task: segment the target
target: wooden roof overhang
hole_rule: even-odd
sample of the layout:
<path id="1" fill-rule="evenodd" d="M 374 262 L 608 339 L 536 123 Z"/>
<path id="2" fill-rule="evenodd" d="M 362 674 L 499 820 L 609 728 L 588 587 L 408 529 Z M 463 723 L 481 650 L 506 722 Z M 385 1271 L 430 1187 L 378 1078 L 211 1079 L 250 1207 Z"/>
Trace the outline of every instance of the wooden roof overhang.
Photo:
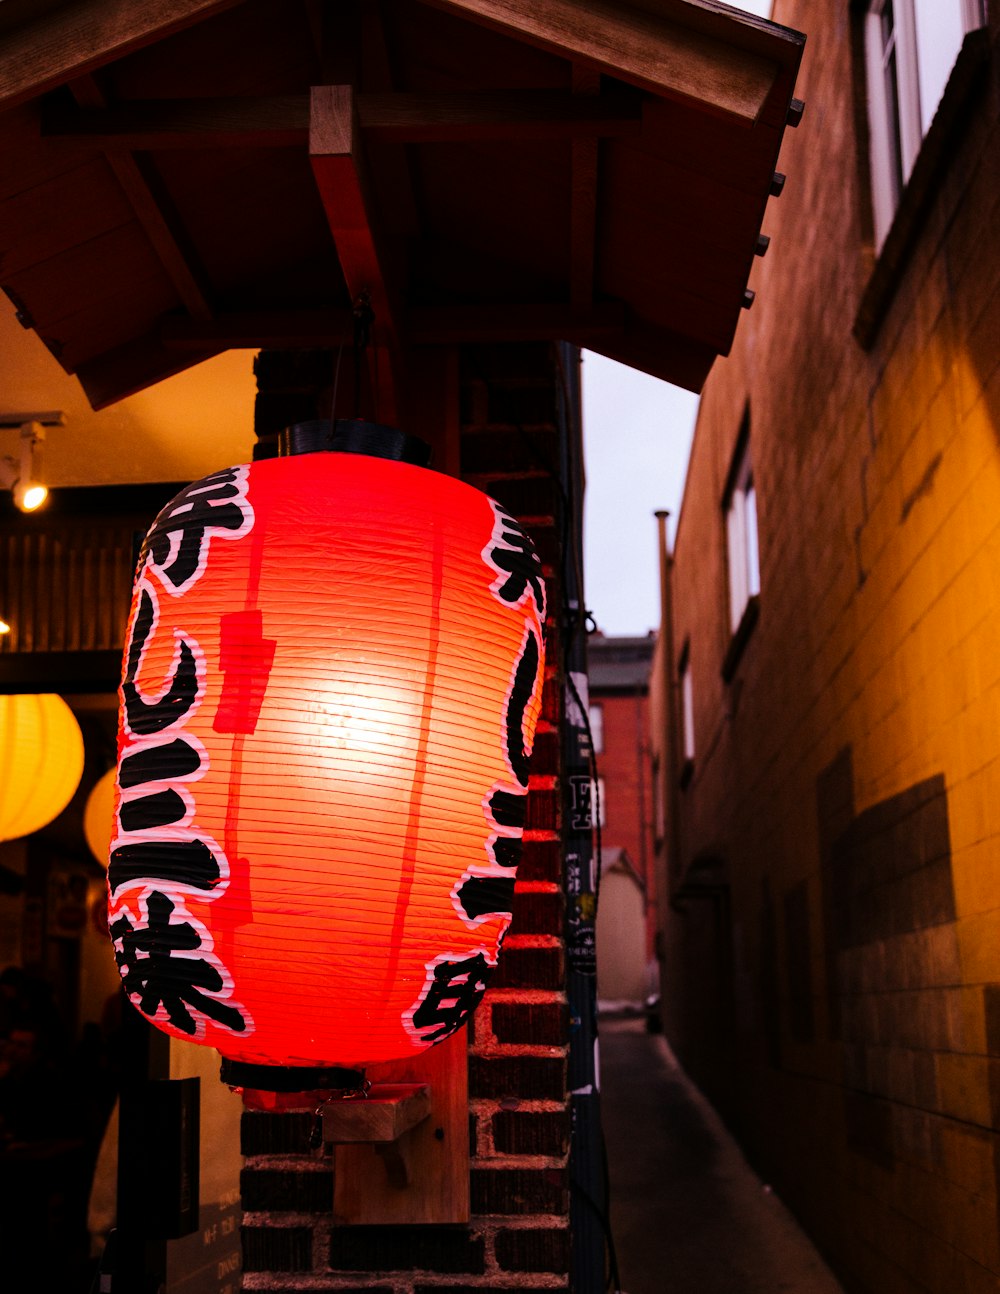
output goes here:
<path id="1" fill-rule="evenodd" d="M 405 373 L 422 346 L 477 341 L 563 338 L 696 391 L 733 341 L 769 196 L 781 190 L 774 173 L 783 131 L 801 109 L 792 95 L 804 37 L 707 0 L 145 0 L 7 0 L 0 12 L 0 285 L 97 409 L 228 347 L 330 347 L 352 338 L 352 305 L 366 292 L 376 312 L 371 362 L 378 378 L 383 418 L 396 416 Z"/>

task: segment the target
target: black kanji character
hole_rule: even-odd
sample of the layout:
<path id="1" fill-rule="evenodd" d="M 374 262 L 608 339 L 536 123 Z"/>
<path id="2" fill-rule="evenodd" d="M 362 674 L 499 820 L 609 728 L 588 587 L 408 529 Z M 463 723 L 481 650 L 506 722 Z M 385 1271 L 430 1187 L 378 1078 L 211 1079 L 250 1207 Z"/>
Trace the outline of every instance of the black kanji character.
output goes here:
<path id="1" fill-rule="evenodd" d="M 485 915 L 512 914 L 515 881 L 513 877 L 477 876 L 468 876 L 458 888 L 457 897 L 467 917 L 471 922 Z"/>
<path id="2" fill-rule="evenodd" d="M 176 738 L 171 741 L 154 745 L 144 746 L 138 750 L 123 757 L 119 770 L 119 783 L 123 791 L 150 782 L 161 782 L 188 777 L 198 772 L 201 766 L 201 754 L 184 739 Z"/>
<path id="3" fill-rule="evenodd" d="M 500 575 L 506 574 L 507 578 L 499 586 L 496 591 L 499 599 L 516 606 L 530 589 L 535 602 L 540 620 L 545 618 L 546 597 L 541 565 L 530 539 L 514 519 L 498 508 L 497 515 L 501 523 L 501 532 L 490 548 L 488 559 Z"/>
<path id="4" fill-rule="evenodd" d="M 186 715 L 193 705 L 198 695 L 197 663 L 193 651 L 187 642 L 181 638 L 177 668 L 165 695 L 155 702 L 148 702 L 143 699 L 135 683 L 143 653 L 156 616 L 156 605 L 148 589 L 143 587 L 127 650 L 126 667 L 122 690 L 128 726 L 132 733 L 141 736 L 159 732 L 175 723 Z"/>
<path id="5" fill-rule="evenodd" d="M 217 969 L 208 960 L 171 956 L 176 952 L 191 952 L 201 947 L 202 940 L 196 929 L 188 922 L 171 924 L 170 917 L 175 905 L 166 895 L 154 890 L 148 899 L 148 927 L 136 929 L 125 914 L 111 924 L 110 931 L 116 947 L 115 958 L 121 972 L 125 991 L 132 998 L 139 997 L 139 1009 L 152 1018 L 162 1003 L 171 1025 L 192 1036 L 197 1032 L 197 1022 L 188 1008 L 192 1008 L 235 1032 L 244 1032 L 247 1023 L 240 1010 L 201 993 L 202 988 L 215 993 L 223 987 L 223 980 Z"/>
<path id="6" fill-rule="evenodd" d="M 505 719 L 506 752 L 509 765 L 520 786 L 527 788 L 529 776 L 530 747 L 526 744 L 524 734 L 524 722 L 525 714 L 536 684 L 540 662 L 540 649 L 538 640 L 534 633 L 529 631 L 517 664 L 506 706 Z"/>
<path id="7" fill-rule="evenodd" d="M 237 469 L 227 469 L 210 475 L 185 489 L 160 512 L 148 534 L 140 558 L 140 566 L 148 553 L 164 578 L 178 590 L 183 590 L 200 573 L 207 532 L 212 531 L 240 531 L 245 524 L 248 514 L 237 480 Z"/>
<path id="8" fill-rule="evenodd" d="M 122 887 L 138 881 L 153 880 L 181 885 L 205 891 L 214 889 L 219 883 L 221 874 L 218 860 L 206 843 L 199 839 L 182 841 L 168 840 L 143 840 L 122 844 L 111 853 L 108 871 L 109 887 L 112 894 Z"/>
<path id="9" fill-rule="evenodd" d="M 523 792 L 515 792 L 502 789 L 497 789 L 491 794 L 488 805 L 497 826 L 505 828 L 523 829 L 526 818 L 526 798 Z"/>
<path id="10" fill-rule="evenodd" d="M 498 836 L 493 838 L 487 847 L 487 852 L 497 865 L 507 868 L 516 868 L 519 864 L 521 853 L 521 837 L 514 837 Z"/>
<path id="11" fill-rule="evenodd" d="M 119 822 L 123 832 L 132 833 L 160 828 L 180 821 L 185 815 L 187 808 L 184 798 L 175 790 L 171 788 L 128 799 L 123 799 L 119 811 Z"/>
<path id="12" fill-rule="evenodd" d="M 413 1012 L 412 1021 L 414 1028 L 421 1032 L 424 1041 L 434 1043 L 456 1032 L 478 1005 L 485 992 L 488 977 L 492 967 L 481 952 L 461 960 L 444 960 L 434 968 L 433 976 L 423 1000 Z"/>

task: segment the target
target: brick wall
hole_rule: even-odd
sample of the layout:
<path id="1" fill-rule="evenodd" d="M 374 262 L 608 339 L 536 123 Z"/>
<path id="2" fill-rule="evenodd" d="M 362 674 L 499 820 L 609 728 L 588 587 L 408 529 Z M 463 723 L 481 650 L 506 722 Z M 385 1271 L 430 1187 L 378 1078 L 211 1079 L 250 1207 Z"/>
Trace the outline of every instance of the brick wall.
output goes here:
<path id="1" fill-rule="evenodd" d="M 597 757 L 598 774 L 605 779 L 604 825 L 602 831 L 602 845 L 626 848 L 633 864 L 644 880 L 652 850 L 652 804 L 648 742 L 649 719 L 646 693 L 620 696 L 591 687 L 590 700 L 603 706 L 604 750 Z"/>
<path id="2" fill-rule="evenodd" d="M 692 780 L 678 795 L 683 867 L 715 859 L 728 881 L 728 916 L 702 895 L 665 910 L 667 1026 L 686 1067 L 725 1096 L 726 1111 L 757 1163 L 825 1249 L 850 1290 L 872 1294 L 983 1293 L 1000 1288 L 1000 1045 L 996 1006 L 1000 968 L 1000 653 L 1000 250 L 988 232 L 1000 227 L 1000 10 L 992 3 L 987 59 L 974 67 L 905 245 L 891 241 L 878 259 L 872 246 L 858 27 L 861 6 L 776 0 L 775 19 L 809 32 L 799 89 L 808 104 L 801 130 L 788 136 L 780 165 L 789 182 L 764 219 L 772 246 L 750 281 L 757 294 L 730 358 L 715 367 L 703 402 L 675 550 L 675 651 L 689 637 L 697 752 Z M 747 408 L 759 517 L 760 617 L 729 683 L 720 674 L 729 639 L 722 494 Z M 729 986 L 708 986 L 701 972 L 711 939 L 732 958 Z M 727 1037 L 717 1027 L 719 993 L 731 1000 L 736 1026 Z"/>
<path id="3" fill-rule="evenodd" d="M 558 375 L 549 346 L 478 348 L 462 353 L 460 457 L 463 477 L 502 502 L 528 529 L 542 558 L 550 599 L 543 709 L 533 757 L 523 855 L 518 875 L 515 912 L 497 972 L 469 1030 L 469 1076 L 472 1221 L 468 1226 L 334 1227 L 332 1218 L 333 1162 L 330 1154 L 309 1150 L 310 1114 L 243 1114 L 243 1289 L 276 1291 L 361 1290 L 389 1294 L 458 1294 L 467 1291 L 566 1289 L 569 1258 L 567 1043 L 562 866 L 559 726 L 562 701 L 558 625 L 559 489 L 550 472 L 557 458 L 556 394 Z M 265 435 L 275 414 L 271 399 L 260 412 Z M 285 373 L 285 388 L 297 386 Z"/>

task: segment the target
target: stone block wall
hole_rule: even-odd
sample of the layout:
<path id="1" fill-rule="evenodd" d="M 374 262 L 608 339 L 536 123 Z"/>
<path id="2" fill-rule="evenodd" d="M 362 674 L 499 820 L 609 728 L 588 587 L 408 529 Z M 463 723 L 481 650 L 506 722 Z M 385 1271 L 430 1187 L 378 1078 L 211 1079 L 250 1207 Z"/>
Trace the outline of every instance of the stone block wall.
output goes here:
<path id="1" fill-rule="evenodd" d="M 877 254 L 872 241 L 860 27 L 865 6 L 776 0 L 774 19 L 809 33 L 798 91 L 808 104 L 801 129 L 788 136 L 780 164 L 788 183 L 764 220 L 771 248 L 750 279 L 757 296 L 730 357 L 713 370 L 703 402 L 675 552 L 675 652 L 689 639 L 697 750 L 692 779 L 678 792 L 682 868 L 712 866 L 726 880 L 724 904 L 692 896 L 665 911 L 667 1030 L 686 1068 L 716 1094 L 756 1164 L 811 1231 L 850 1290 L 873 1294 L 985 1294 L 1000 1287 L 1000 1056 L 995 1005 L 1000 979 L 1000 347 L 1000 248 L 990 233 L 1000 223 L 1000 9 L 967 46 L 915 176 L 924 186 L 905 195 L 900 228 Z M 740 431 L 747 424 L 758 512 L 761 578 L 759 618 L 728 681 L 720 668 L 729 645 L 723 492 Z M 713 964 L 731 958 L 730 983 L 722 989 L 703 974 L 711 939 Z"/>

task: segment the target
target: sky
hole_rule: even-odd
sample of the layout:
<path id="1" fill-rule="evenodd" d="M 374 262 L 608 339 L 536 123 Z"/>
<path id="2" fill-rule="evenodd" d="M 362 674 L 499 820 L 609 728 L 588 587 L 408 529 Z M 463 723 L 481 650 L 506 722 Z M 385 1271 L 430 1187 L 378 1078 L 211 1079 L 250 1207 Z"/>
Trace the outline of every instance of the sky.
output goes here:
<path id="1" fill-rule="evenodd" d="M 659 598 L 656 509 L 669 509 L 671 537 L 681 499 L 698 402 L 698 396 L 591 352 L 583 352 L 583 416 L 586 487 L 584 510 L 584 566 L 586 603 L 603 633 L 642 635 L 659 624 Z"/>
<path id="2" fill-rule="evenodd" d="M 697 410 L 698 396 L 590 352 L 583 352 L 583 432 L 587 483 L 584 510 L 584 575 L 587 606 L 603 633 L 614 635 L 643 635 L 659 625 L 657 534 L 655 510 L 670 510 L 669 532 L 671 543 L 680 507 Z M 758 0 L 732 6 L 765 17 L 770 17 L 771 0 Z"/>

